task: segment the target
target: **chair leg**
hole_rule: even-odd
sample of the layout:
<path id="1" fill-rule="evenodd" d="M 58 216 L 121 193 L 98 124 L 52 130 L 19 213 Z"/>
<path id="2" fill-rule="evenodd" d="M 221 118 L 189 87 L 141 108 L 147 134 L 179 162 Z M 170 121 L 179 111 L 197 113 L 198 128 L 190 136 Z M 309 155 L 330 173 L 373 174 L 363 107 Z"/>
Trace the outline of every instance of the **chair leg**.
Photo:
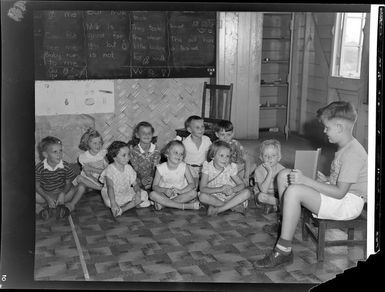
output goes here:
<path id="1" fill-rule="evenodd" d="M 348 236 L 348 240 L 354 240 L 354 228 L 348 228 L 348 233 L 347 231 Z"/>
<path id="2" fill-rule="evenodd" d="M 303 210 L 302 227 L 302 239 L 303 241 L 307 241 L 309 236 L 308 233 L 307 226 L 306 228 L 306 223 L 309 222 L 309 218 L 307 214 L 307 211 L 305 210 Z"/>
<path id="3" fill-rule="evenodd" d="M 326 227 L 324 223 L 320 223 L 318 229 L 318 234 L 317 253 L 317 260 L 319 261 L 323 261 L 324 259 L 325 240 L 325 235 Z"/>

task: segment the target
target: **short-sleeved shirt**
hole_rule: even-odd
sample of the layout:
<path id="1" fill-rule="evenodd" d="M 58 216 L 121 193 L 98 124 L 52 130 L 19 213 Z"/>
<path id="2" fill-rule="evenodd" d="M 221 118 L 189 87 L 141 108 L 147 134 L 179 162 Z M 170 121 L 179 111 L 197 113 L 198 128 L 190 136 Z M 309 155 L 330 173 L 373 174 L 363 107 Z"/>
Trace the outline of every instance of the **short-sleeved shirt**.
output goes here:
<path id="1" fill-rule="evenodd" d="M 116 203 L 120 206 L 124 204 L 128 201 L 131 201 L 135 194 L 135 192 L 132 186 L 134 184 L 136 184 L 136 179 L 137 175 L 133 168 L 130 165 L 126 164 L 123 171 L 118 170 L 113 163 L 108 165 L 106 169 L 102 172 L 99 179 L 104 185 L 101 191 L 102 196 L 105 201 L 109 201 L 109 197 L 107 191 L 106 177 L 108 177 L 113 183 L 114 192 L 115 196 Z M 127 201 L 127 196 L 129 198 Z"/>
<path id="2" fill-rule="evenodd" d="M 161 177 L 159 184 L 160 187 L 169 188 L 174 187 L 180 189 L 182 189 L 188 185 L 187 178 L 186 180 L 185 174 L 187 165 L 183 162 L 180 163 L 176 169 L 169 169 L 166 162 L 163 163 L 157 166 L 157 169 Z"/>
<path id="3" fill-rule="evenodd" d="M 220 187 L 224 185 L 229 185 L 234 186 L 236 185 L 232 178 L 230 177 L 235 176 L 236 176 L 238 171 L 237 169 L 237 165 L 235 163 L 231 163 L 227 165 L 223 171 L 221 170 L 216 169 L 212 161 L 209 162 L 205 161 L 202 168 L 202 173 L 208 175 L 208 182 L 207 186 L 210 187 Z"/>
<path id="4" fill-rule="evenodd" d="M 367 153 L 361 144 L 360 144 L 355 138 L 351 141 L 341 149 L 335 153 L 335 157 L 331 164 L 330 176 L 329 179 L 331 184 L 336 185 L 338 182 L 351 183 L 350 187 L 348 192 L 358 196 L 363 197 L 366 202 L 367 198 L 367 163 L 368 165 L 367 157 Z"/>
<path id="5" fill-rule="evenodd" d="M 278 188 L 276 179 L 277 175 L 281 170 L 285 169 L 286 168 L 279 163 L 278 163 L 276 167 L 273 171 L 272 180 L 268 188 L 267 194 L 268 193 L 272 194 L 278 192 Z M 263 165 L 261 164 L 255 169 L 254 178 L 256 183 L 259 184 L 263 183 L 267 175 L 267 171 Z"/>
<path id="6" fill-rule="evenodd" d="M 240 142 L 234 139 L 232 139 L 229 144 L 230 144 L 231 150 L 230 159 L 231 157 L 231 162 L 238 164 L 243 164 L 245 163 L 244 156 L 245 152 L 243 147 Z"/>
<path id="7" fill-rule="evenodd" d="M 64 189 L 67 180 L 74 180 L 75 174 L 73 170 L 68 163 L 63 160 L 53 168 L 48 164 L 47 159 L 45 159 L 38 163 L 35 167 L 35 180 L 40 183 L 42 189 L 47 192 L 51 192 L 58 189 Z"/>
<path id="8" fill-rule="evenodd" d="M 155 144 L 151 143 L 149 151 L 145 152 L 139 144 L 131 148 L 130 155 L 130 162 L 132 166 L 137 173 L 137 176 L 141 187 L 147 189 L 151 188 L 155 172 L 155 166 L 159 164 L 161 157 L 160 152 L 158 148 Z"/>
<path id="9" fill-rule="evenodd" d="M 199 150 L 196 145 L 192 140 L 190 135 L 187 137 L 182 141 L 185 147 L 186 155 L 185 160 L 184 160 L 187 164 L 194 165 L 202 165 L 205 160 L 206 162 L 207 154 L 209 148 L 212 143 L 209 137 L 205 135 L 202 136 L 202 141 Z"/>
<path id="10" fill-rule="evenodd" d="M 80 154 L 78 159 L 80 164 L 84 167 L 86 164 L 90 166 L 98 169 L 103 170 L 108 166 L 108 164 L 105 158 L 107 151 L 106 149 L 101 149 L 96 155 L 92 155 L 89 151 L 86 151 Z M 92 173 L 92 175 L 95 179 L 99 179 L 100 174 L 94 173 Z M 86 173 L 82 169 L 81 175 L 87 177 Z"/>

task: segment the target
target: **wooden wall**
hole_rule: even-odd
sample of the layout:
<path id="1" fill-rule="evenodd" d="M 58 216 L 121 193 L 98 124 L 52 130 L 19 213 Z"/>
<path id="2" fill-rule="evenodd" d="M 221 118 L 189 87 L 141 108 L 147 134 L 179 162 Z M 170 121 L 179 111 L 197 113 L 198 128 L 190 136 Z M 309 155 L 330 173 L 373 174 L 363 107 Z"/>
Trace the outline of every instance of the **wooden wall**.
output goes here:
<path id="1" fill-rule="evenodd" d="M 115 114 L 67 115 L 40 117 L 36 117 L 36 125 L 35 136 L 37 144 L 44 136 L 53 135 L 63 140 L 64 149 L 64 161 L 75 162 L 79 151 L 78 146 L 81 135 L 87 127 L 94 125 L 107 143 L 116 140 L 128 141 L 131 137 L 134 126 L 141 121 L 148 121 L 154 126 L 158 140 L 158 145 L 162 146 L 175 137 L 175 129 L 184 127 L 184 122 L 187 117 L 194 114 L 201 115 L 201 109 L 203 82 L 210 80 L 206 78 L 182 78 L 178 79 L 145 79 L 115 80 Z M 36 162 L 40 159 L 36 151 Z"/>
<path id="2" fill-rule="evenodd" d="M 235 138 L 248 139 L 258 138 L 259 128 L 259 121 L 258 110 L 260 86 L 261 75 L 260 74 L 262 41 L 261 43 L 262 27 L 262 22 L 263 18 L 262 13 L 252 12 L 219 12 L 219 19 L 218 45 L 217 60 L 217 83 L 220 84 L 234 83 L 232 109 L 232 115 L 231 119 L 234 125 L 235 133 Z"/>
<path id="3" fill-rule="evenodd" d="M 333 36 L 332 31 L 335 19 L 335 13 L 296 13 L 294 28 L 293 70 L 292 79 L 290 123 L 290 130 L 305 135 L 322 135 L 321 128 L 315 118 L 317 109 L 333 101 L 342 100 L 352 102 L 355 106 L 358 112 L 358 118 L 354 133 L 357 139 L 367 148 L 367 140 L 368 110 L 365 101 L 367 100 L 368 64 L 368 55 L 367 51 L 369 43 L 364 44 L 364 50 L 362 68 L 362 77 L 360 80 L 330 77 L 330 72 Z M 364 34 L 369 35 L 369 30 L 367 26 Z"/>

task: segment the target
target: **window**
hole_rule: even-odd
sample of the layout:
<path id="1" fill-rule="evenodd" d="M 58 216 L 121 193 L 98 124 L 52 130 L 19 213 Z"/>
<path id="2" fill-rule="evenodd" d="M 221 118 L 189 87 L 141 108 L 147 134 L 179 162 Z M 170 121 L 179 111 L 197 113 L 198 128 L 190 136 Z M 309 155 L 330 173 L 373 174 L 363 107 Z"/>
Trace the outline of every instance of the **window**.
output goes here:
<path id="1" fill-rule="evenodd" d="M 365 13 L 337 13 L 334 29 L 333 56 L 332 54 L 332 76 L 339 77 L 359 79 L 360 77 L 363 40 L 364 35 L 363 30 L 365 23 Z"/>

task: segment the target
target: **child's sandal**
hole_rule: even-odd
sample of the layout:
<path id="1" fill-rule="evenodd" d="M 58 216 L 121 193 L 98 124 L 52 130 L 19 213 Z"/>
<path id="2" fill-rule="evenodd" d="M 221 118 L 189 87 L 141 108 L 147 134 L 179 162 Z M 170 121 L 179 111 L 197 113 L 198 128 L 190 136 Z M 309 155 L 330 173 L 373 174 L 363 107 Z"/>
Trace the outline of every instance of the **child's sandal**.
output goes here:
<path id="1" fill-rule="evenodd" d="M 57 219 L 61 218 L 61 219 L 65 218 L 69 216 L 71 212 L 69 208 L 67 206 L 63 205 L 58 205 L 57 208 Z"/>

